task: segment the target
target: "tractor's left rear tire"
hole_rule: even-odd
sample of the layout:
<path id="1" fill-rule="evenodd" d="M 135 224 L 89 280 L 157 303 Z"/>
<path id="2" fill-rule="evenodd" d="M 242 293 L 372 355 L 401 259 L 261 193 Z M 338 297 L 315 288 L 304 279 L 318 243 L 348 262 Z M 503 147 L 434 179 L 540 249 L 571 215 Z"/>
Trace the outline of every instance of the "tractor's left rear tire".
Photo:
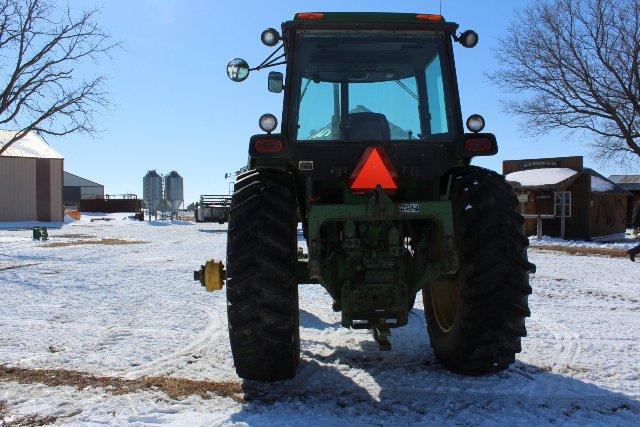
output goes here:
<path id="1" fill-rule="evenodd" d="M 297 206 L 290 174 L 284 171 L 267 169 L 263 170 L 253 170 L 239 176 L 234 188 L 229 221 L 227 251 L 227 294 L 230 343 L 237 374 L 244 379 L 264 381 L 274 381 L 295 377 L 300 352 L 298 290 L 295 278 L 295 269 L 297 261 Z"/>
<path id="2" fill-rule="evenodd" d="M 460 265 L 458 273 L 442 277 L 424 288 L 423 295 L 429 337 L 436 357 L 448 370 L 469 375 L 482 375 L 505 370 L 515 359 L 515 354 L 521 351 L 521 337 L 526 336 L 525 318 L 529 316 L 528 296 L 531 292 L 528 274 L 535 267 L 527 261 L 526 250 L 529 241 L 521 232 L 523 219 L 517 210 L 518 204 L 510 186 L 500 174 L 481 168 L 469 167 L 458 171 L 453 177 L 452 200 L 453 218 L 456 246 Z"/>

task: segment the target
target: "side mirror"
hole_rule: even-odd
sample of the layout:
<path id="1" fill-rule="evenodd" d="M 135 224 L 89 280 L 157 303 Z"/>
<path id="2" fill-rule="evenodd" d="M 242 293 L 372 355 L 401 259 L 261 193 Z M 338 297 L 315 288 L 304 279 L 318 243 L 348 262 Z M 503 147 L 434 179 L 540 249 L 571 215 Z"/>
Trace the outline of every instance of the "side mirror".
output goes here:
<path id="1" fill-rule="evenodd" d="M 478 34 L 472 30 L 466 30 L 459 36 L 458 41 L 463 47 L 468 48 L 473 48 L 478 44 L 479 38 Z"/>
<path id="2" fill-rule="evenodd" d="M 284 85 L 283 80 L 283 74 L 280 72 L 273 71 L 268 74 L 268 91 L 275 93 L 281 93 L 283 89 Z"/>
<path id="3" fill-rule="evenodd" d="M 230 79 L 235 82 L 242 82 L 248 77 L 250 70 L 248 63 L 243 59 L 239 58 L 235 58 L 228 63 L 227 68 L 227 74 Z"/>

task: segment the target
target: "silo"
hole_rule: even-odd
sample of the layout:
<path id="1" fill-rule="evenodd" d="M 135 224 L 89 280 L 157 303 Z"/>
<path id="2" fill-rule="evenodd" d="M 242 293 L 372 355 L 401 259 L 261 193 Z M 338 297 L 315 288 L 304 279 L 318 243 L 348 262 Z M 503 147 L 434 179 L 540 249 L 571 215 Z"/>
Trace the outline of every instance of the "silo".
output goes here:
<path id="1" fill-rule="evenodd" d="M 143 178 L 143 198 L 149 213 L 156 213 L 163 196 L 162 185 L 162 177 L 154 170 L 149 170 Z"/>
<path id="2" fill-rule="evenodd" d="M 176 171 L 172 171 L 164 177 L 165 191 L 165 197 L 167 201 L 171 204 L 171 209 L 172 213 L 177 213 L 184 200 L 183 191 L 183 178 Z"/>

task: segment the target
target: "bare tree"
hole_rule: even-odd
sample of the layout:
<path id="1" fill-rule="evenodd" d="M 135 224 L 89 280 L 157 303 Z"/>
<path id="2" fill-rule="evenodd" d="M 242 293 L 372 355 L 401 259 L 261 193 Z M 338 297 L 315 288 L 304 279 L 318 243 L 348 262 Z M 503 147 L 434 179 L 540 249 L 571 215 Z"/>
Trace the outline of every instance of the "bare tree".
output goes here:
<path id="1" fill-rule="evenodd" d="M 536 133 L 559 129 L 579 133 L 587 137 L 597 159 L 604 161 L 612 159 L 636 163 L 640 152 L 640 0 L 543 0 L 521 10 L 509 28 L 506 37 L 500 40 L 496 56 L 502 68 L 488 77 L 496 84 L 509 92 L 517 94 L 520 99 L 506 102 L 507 111 L 525 118 L 526 128 Z"/>
<path id="2" fill-rule="evenodd" d="M 94 133 L 94 113 L 110 106 L 104 87 L 105 75 L 98 75 L 86 80 L 79 78 L 79 69 L 88 60 L 97 61 L 100 57 L 107 56 L 118 44 L 111 41 L 110 37 L 94 21 L 96 10 L 89 10 L 75 16 L 68 7 L 63 9 L 56 5 L 54 0 L 0 0 L 0 127 L 18 129 L 16 135 L 0 148 L 0 154 L 30 131 L 57 136 L 79 132 Z"/>

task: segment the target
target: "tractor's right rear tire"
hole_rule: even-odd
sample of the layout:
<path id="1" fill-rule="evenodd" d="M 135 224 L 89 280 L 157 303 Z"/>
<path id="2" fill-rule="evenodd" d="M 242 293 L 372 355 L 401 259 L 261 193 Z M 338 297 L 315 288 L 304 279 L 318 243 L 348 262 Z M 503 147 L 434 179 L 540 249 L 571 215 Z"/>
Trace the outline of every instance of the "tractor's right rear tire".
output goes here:
<path id="1" fill-rule="evenodd" d="M 521 351 L 521 337 L 526 336 L 525 318 L 529 316 L 528 297 L 531 292 L 528 275 L 535 266 L 527 261 L 526 250 L 529 241 L 521 232 L 523 219 L 517 210 L 518 203 L 509 184 L 497 173 L 477 167 L 467 167 L 453 175 L 452 199 L 453 219 L 457 252 L 460 264 L 458 274 L 443 277 L 423 289 L 424 306 L 430 340 L 436 356 L 445 367 L 454 372 L 470 375 L 481 375 L 505 370 L 515 359 L 515 354 Z"/>
<path id="2" fill-rule="evenodd" d="M 250 171 L 239 176 L 234 187 L 229 220 L 227 252 L 227 295 L 230 344 L 237 374 L 243 379 L 266 381 L 274 381 L 295 377 L 300 352 L 298 290 L 295 275 L 297 259 L 297 205 L 290 175 L 280 170 L 263 169 Z"/>

